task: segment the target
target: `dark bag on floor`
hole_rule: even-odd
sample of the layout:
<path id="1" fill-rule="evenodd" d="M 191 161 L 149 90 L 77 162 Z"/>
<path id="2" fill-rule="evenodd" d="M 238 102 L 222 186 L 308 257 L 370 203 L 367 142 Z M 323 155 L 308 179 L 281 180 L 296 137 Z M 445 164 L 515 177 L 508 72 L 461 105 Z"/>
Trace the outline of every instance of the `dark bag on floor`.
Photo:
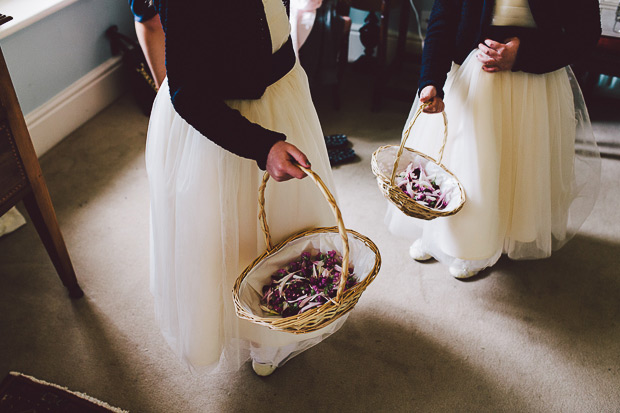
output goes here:
<path id="1" fill-rule="evenodd" d="M 118 32 L 118 26 L 112 26 L 106 31 L 106 35 L 110 41 L 112 53 L 114 55 L 122 54 L 123 63 L 125 78 L 129 85 L 130 89 L 143 113 L 148 117 L 151 111 L 152 105 L 157 92 L 157 87 L 154 80 L 142 51 L 138 43 L 134 40 Z"/>

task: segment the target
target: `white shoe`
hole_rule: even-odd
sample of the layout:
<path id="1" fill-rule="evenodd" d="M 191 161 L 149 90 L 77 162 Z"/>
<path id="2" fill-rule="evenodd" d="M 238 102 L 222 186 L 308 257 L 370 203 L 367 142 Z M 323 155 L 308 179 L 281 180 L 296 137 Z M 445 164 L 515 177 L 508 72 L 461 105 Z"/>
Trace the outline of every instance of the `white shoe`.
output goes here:
<path id="1" fill-rule="evenodd" d="M 450 266 L 449 269 L 450 274 L 454 277 L 458 279 L 464 279 L 469 278 L 474 276 L 480 272 L 480 270 L 472 269 L 466 269 L 462 267 L 452 266 Z"/>
<path id="2" fill-rule="evenodd" d="M 417 240 L 413 242 L 409 249 L 409 253 L 410 257 L 417 261 L 423 261 L 428 260 L 432 258 L 432 256 L 424 251 L 422 247 L 422 241 L 421 239 L 417 239 Z"/>
<path id="3" fill-rule="evenodd" d="M 257 362 L 254 360 L 252 360 L 252 367 L 255 373 L 259 376 L 268 376 L 272 374 L 276 369 L 276 367 L 271 364 L 267 363 L 261 363 Z"/>

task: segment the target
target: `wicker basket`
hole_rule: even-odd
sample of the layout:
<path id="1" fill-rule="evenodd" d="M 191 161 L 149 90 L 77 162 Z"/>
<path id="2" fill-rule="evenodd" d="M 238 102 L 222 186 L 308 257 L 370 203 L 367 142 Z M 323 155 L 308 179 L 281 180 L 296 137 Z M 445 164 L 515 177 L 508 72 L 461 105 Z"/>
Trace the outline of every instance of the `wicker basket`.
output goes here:
<path id="1" fill-rule="evenodd" d="M 446 115 L 443 111 L 444 129 L 443 142 L 439 152 L 438 162 L 429 156 L 405 146 L 412 128 L 416 120 L 428 104 L 422 104 L 418 109 L 404 133 L 400 146 L 388 145 L 380 147 L 373 153 L 371 161 L 372 170 L 377 179 L 378 185 L 383 195 L 407 216 L 428 220 L 440 217 L 453 215 L 462 208 L 466 200 L 464 189 L 458 180 L 441 162 L 448 135 Z M 423 166 L 427 173 L 435 174 L 436 181 L 442 190 L 449 190 L 450 194 L 448 205 L 443 209 L 439 210 L 422 205 L 410 197 L 394 183 L 396 175 L 404 170 L 411 162 Z M 404 166 L 399 169 L 399 164 Z"/>
<path id="2" fill-rule="evenodd" d="M 259 218 L 267 247 L 266 251 L 244 270 L 238 278 L 233 289 L 233 299 L 237 315 L 241 318 L 272 329 L 297 334 L 302 334 L 318 330 L 328 325 L 347 313 L 354 307 L 363 292 L 376 276 L 380 268 L 381 262 L 380 254 L 375 244 L 368 238 L 356 232 L 345 228 L 340 211 L 334 198 L 320 178 L 313 171 L 300 166 L 319 188 L 331 207 L 338 225 L 333 227 L 323 227 L 299 232 L 272 247 L 269 229 L 267 224 L 264 205 L 265 201 L 264 193 L 269 174 L 265 173 L 259 191 Z M 338 251 L 343 256 L 342 273 L 336 298 L 303 313 L 287 317 L 268 315 L 259 308 L 262 287 L 276 270 L 285 266 L 290 262 L 286 256 L 298 256 L 309 248 L 322 250 L 319 245 L 328 245 Z M 348 274 L 349 263 L 353 265 L 358 283 L 345 291 L 344 289 Z"/>

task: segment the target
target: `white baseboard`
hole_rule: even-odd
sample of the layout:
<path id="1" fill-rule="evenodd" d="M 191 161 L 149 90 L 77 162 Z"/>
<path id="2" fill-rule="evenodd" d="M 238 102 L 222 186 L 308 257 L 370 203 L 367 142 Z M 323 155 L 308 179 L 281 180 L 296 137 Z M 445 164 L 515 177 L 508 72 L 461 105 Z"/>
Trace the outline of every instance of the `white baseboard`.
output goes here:
<path id="1" fill-rule="evenodd" d="M 81 78 L 38 108 L 27 114 L 25 118 L 36 152 L 39 157 L 122 95 L 126 88 L 121 69 L 121 57 L 112 57 L 102 64 Z"/>

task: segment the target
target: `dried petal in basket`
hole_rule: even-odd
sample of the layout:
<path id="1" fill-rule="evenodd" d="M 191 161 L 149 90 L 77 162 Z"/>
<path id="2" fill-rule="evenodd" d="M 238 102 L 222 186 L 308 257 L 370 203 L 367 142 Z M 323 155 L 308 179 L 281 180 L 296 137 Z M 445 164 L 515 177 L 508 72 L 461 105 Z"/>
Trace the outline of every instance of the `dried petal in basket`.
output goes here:
<path id="1" fill-rule="evenodd" d="M 371 161 L 372 170 L 377 179 L 378 186 L 384 196 L 404 213 L 409 216 L 422 219 L 429 220 L 439 217 L 452 215 L 456 213 L 463 207 L 465 200 L 465 191 L 458 180 L 441 162 L 447 138 L 447 118 L 444 111 L 444 135 L 438 161 L 429 156 L 405 146 L 414 123 L 426 105 L 426 104 L 420 106 L 403 135 L 400 146 L 388 145 L 380 147 L 373 153 Z M 428 207 L 417 202 L 410 197 L 395 184 L 395 176 L 405 170 L 410 163 L 421 166 L 425 169 L 427 173 L 435 176 L 435 180 L 450 198 L 446 207 L 440 210 Z"/>
<path id="2" fill-rule="evenodd" d="M 259 193 L 260 218 L 268 250 L 260 256 L 241 273 L 233 289 L 233 299 L 237 315 L 241 318 L 277 330 L 297 334 L 302 334 L 322 329 L 350 311 L 356 304 L 359 298 L 368 285 L 373 281 L 379 270 L 381 262 L 379 251 L 374 243 L 366 237 L 354 231 L 345 228 L 340 211 L 333 197 L 325 185 L 313 171 L 300 167 L 317 185 L 330 205 L 338 223 L 336 227 L 323 227 L 297 233 L 272 247 L 269 231 L 264 212 L 264 189 L 269 176 L 266 172 Z M 293 260 L 303 252 L 311 249 L 322 250 L 336 250 L 343 258 L 343 274 L 336 299 L 300 314 L 288 317 L 271 316 L 260 308 L 260 299 L 263 286 L 273 273 Z M 344 285 L 348 275 L 347 266 L 354 266 L 359 282 L 352 288 L 345 290 Z"/>

